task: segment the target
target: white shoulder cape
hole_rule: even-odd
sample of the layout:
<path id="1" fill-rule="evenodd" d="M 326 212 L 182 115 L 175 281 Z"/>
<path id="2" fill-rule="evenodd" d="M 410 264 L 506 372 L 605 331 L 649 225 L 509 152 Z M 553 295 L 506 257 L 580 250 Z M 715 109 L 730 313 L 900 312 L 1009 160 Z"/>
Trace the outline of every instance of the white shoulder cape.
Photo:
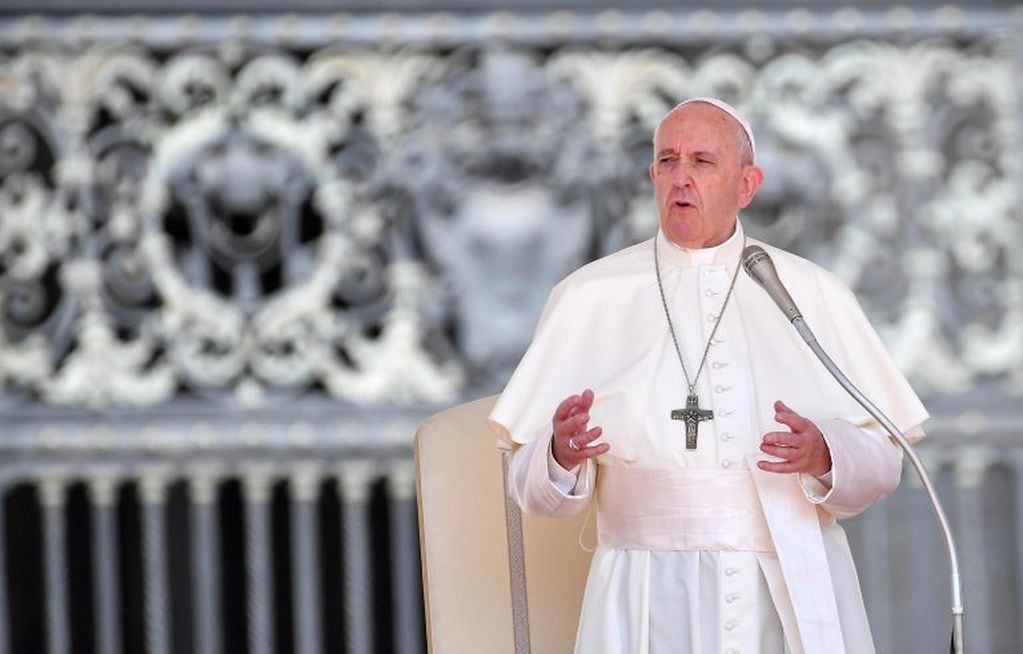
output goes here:
<path id="1" fill-rule="evenodd" d="M 649 362 L 657 349 L 650 346 L 665 337 L 666 329 L 653 266 L 653 238 L 588 264 L 568 276 L 552 290 L 530 346 L 490 414 L 490 424 L 503 441 L 520 444 L 550 433 L 553 413 L 562 399 L 591 387 L 596 395 L 592 424 L 602 424 L 598 418 L 603 397 L 644 393 L 650 383 Z M 761 245 L 772 257 L 780 276 L 823 348 L 859 389 L 893 420 L 912 442 L 923 436 L 920 425 L 927 417 L 926 410 L 892 360 L 851 291 L 824 269 L 805 259 L 749 238 L 748 243 Z M 875 422 L 828 373 L 764 291 L 743 272 L 739 273 L 729 311 L 740 310 L 746 331 L 762 432 L 775 429 L 772 399 L 781 399 L 811 420 L 838 418 L 863 426 Z M 603 425 L 605 433 L 630 426 Z"/>

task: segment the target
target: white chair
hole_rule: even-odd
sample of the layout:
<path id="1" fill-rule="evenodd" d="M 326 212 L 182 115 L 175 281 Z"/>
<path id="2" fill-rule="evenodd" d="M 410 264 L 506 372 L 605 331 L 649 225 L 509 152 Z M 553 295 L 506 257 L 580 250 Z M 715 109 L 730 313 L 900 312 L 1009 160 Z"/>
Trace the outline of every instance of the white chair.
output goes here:
<path id="1" fill-rule="evenodd" d="M 564 654 L 572 651 L 587 572 L 591 555 L 577 544 L 584 517 L 560 520 L 522 516 L 514 502 L 506 502 L 503 455 L 486 421 L 496 397 L 488 397 L 455 407 L 432 417 L 419 426 L 415 441 L 417 496 L 428 646 L 435 654 L 492 653 Z M 593 543 L 595 528 L 591 521 L 583 542 Z"/>

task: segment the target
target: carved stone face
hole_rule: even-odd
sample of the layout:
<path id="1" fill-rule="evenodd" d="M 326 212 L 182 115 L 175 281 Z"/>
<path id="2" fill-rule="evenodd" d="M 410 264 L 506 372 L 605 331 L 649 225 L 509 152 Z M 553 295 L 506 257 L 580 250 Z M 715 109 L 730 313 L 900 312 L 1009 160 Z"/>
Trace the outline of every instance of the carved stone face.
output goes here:
<path id="1" fill-rule="evenodd" d="M 203 158 L 195 163 L 195 183 L 189 190 L 194 194 L 193 203 L 202 203 L 209 225 L 196 231 L 205 234 L 213 256 L 224 257 L 230 265 L 256 258 L 273 245 L 282 228 L 282 203 L 288 200 L 286 191 L 299 173 L 286 153 L 265 143 L 233 134 L 223 142 L 204 149 Z"/>
<path id="2" fill-rule="evenodd" d="M 720 244 L 733 232 L 737 211 L 748 205 L 762 182 L 762 173 L 757 166 L 740 164 L 736 130 L 740 128 L 729 115 L 714 106 L 704 103 L 693 103 L 682 107 L 669 115 L 661 125 L 656 138 L 654 160 L 649 168 L 661 228 L 672 242 L 683 247 L 698 248 Z"/>
<path id="3" fill-rule="evenodd" d="M 474 374 L 485 374 L 478 383 L 505 382 L 528 345 L 537 318 L 540 314 L 549 289 L 570 271 L 585 262 L 587 245 L 593 239 L 592 208 L 585 198 L 564 202 L 543 180 L 529 179 L 516 184 L 505 184 L 495 180 L 474 179 L 459 196 L 453 215 L 446 219 L 425 213 L 422 225 L 433 256 L 439 261 L 449 278 L 455 304 L 454 318 L 458 347 Z"/>

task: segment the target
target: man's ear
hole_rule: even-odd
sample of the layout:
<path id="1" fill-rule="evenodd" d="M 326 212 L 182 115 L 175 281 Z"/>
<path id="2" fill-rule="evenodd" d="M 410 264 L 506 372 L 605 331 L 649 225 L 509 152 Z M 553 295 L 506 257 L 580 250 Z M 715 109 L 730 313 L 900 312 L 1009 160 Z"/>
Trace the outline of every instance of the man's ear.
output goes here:
<path id="1" fill-rule="evenodd" d="M 754 165 L 748 165 L 743 168 L 741 187 L 738 204 L 740 209 L 748 206 L 752 201 L 756 193 L 763 183 L 764 176 L 761 167 Z"/>
<path id="2" fill-rule="evenodd" d="M 649 177 L 652 182 L 654 181 L 655 173 L 655 166 L 653 162 L 652 161 L 648 168 Z"/>

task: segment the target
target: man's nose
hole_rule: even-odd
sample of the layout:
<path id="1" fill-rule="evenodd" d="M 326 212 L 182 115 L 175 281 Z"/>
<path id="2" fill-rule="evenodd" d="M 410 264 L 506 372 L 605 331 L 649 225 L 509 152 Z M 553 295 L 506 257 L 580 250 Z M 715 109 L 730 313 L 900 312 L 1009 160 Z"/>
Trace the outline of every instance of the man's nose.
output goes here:
<path id="1" fill-rule="evenodd" d="M 674 186 L 681 188 L 686 188 L 692 186 L 693 181 L 691 168 L 683 163 L 677 166 L 673 173 L 672 182 Z"/>

